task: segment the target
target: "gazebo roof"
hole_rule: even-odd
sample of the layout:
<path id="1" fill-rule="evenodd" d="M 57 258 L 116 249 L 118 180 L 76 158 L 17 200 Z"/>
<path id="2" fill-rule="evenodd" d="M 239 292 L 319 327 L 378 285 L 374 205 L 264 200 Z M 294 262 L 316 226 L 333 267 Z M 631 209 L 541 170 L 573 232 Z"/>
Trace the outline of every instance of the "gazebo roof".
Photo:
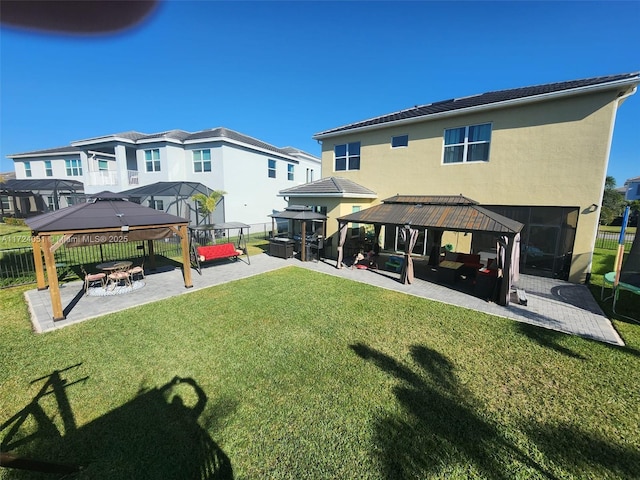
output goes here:
<path id="1" fill-rule="evenodd" d="M 281 212 L 275 213 L 269 215 L 270 217 L 275 218 L 297 220 L 326 220 L 327 216 L 320 213 L 314 212 L 311 208 L 304 206 L 291 205 Z"/>
<path id="2" fill-rule="evenodd" d="M 384 203 L 338 218 L 339 222 L 350 222 L 376 224 L 405 225 L 409 224 L 413 227 L 433 228 L 454 231 L 483 232 L 505 234 L 516 234 L 525 226 L 521 223 L 480 207 L 477 202 L 461 195 L 457 196 L 410 196 L 398 195 L 383 201 Z"/>
<path id="3" fill-rule="evenodd" d="M 96 198 L 93 202 L 80 204 L 39 215 L 26 219 L 27 225 L 35 232 L 66 232 L 83 231 L 99 229 L 114 229 L 119 230 L 123 227 L 147 227 L 182 224 L 188 224 L 189 220 L 122 199 L 112 198 Z"/>

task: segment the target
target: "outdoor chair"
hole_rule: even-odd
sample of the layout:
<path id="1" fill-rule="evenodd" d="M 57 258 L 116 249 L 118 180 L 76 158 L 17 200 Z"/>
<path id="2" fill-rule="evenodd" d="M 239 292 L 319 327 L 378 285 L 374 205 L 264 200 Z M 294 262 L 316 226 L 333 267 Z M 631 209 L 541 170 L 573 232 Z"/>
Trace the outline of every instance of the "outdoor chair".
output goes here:
<path id="1" fill-rule="evenodd" d="M 398 274 L 401 270 L 404 262 L 404 259 L 401 257 L 391 255 L 385 265 L 389 270 L 394 271 Z"/>
<path id="2" fill-rule="evenodd" d="M 107 278 L 108 278 L 107 289 L 111 285 L 113 291 L 122 281 L 125 286 L 131 286 L 131 278 L 127 268 L 116 270 L 109 274 Z"/>
<path id="3" fill-rule="evenodd" d="M 99 282 L 101 288 L 105 286 L 106 278 L 106 273 L 95 273 L 91 274 L 87 273 L 85 269 L 81 265 L 81 269 L 84 276 L 84 286 L 85 294 L 88 295 L 89 288 Z"/>
<path id="4" fill-rule="evenodd" d="M 144 268 L 144 262 L 142 262 L 139 266 L 135 266 L 129 269 L 128 272 L 130 276 L 132 281 L 135 281 L 136 277 L 140 277 L 140 279 L 145 279 Z"/>

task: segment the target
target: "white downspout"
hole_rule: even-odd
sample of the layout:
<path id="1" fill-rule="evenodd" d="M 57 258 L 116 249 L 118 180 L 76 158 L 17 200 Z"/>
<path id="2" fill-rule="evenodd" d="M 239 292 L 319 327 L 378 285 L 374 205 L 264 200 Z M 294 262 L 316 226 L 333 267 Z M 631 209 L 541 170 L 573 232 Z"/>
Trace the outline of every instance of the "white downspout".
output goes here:
<path id="1" fill-rule="evenodd" d="M 617 111 L 621 102 L 637 92 L 637 85 L 635 85 L 632 90 L 616 99 L 615 106 L 613 110 L 610 125 L 609 135 L 607 148 L 606 163 L 604 171 L 604 175 L 601 181 L 602 186 L 598 203 L 599 207 L 601 210 L 604 193 L 604 185 L 605 185 L 612 142 Z M 599 226 L 599 221 L 596 221 L 593 236 L 593 246 L 590 254 L 590 258 L 587 269 L 585 284 L 589 284 L 591 275 L 593 257 Z"/>

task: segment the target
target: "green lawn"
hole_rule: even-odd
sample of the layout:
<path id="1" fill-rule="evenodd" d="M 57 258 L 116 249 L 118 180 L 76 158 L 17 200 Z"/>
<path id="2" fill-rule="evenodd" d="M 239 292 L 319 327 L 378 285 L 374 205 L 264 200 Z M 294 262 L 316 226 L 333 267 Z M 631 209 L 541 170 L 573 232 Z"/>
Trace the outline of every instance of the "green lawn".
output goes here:
<path id="1" fill-rule="evenodd" d="M 195 292 L 40 335 L 32 334 L 22 295 L 26 287 L 0 290 L 0 437 L 3 449 L 25 457 L 86 466 L 81 473 L 64 478 L 100 479 L 143 478 L 328 479 L 609 478 L 632 479 L 640 470 L 640 325 L 615 321 L 615 325 L 628 346 L 615 347 L 487 315 L 288 266 L 275 272 Z M 0 478 L 59 478 L 54 476 L 0 469 Z M 46 380 L 49 375 L 52 394 L 36 397 Z M 8 422 L 17 413 L 27 419 L 16 429 L 16 421 Z"/>
<path id="2" fill-rule="evenodd" d="M 609 232 L 620 233 L 622 227 L 618 226 L 609 226 L 599 225 L 599 230 L 603 232 Z M 629 225 L 626 229 L 626 233 L 636 233 L 637 229 L 637 227 L 629 227 Z"/>

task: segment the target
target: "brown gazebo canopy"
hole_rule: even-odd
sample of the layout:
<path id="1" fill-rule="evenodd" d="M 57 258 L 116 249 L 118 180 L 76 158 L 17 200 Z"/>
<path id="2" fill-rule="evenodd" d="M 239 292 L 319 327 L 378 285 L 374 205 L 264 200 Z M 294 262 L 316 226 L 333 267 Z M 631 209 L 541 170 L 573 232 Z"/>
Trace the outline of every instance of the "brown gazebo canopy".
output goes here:
<path id="1" fill-rule="evenodd" d="M 32 231 L 32 240 L 38 289 L 46 289 L 42 257 L 44 258 L 52 303 L 54 321 L 65 319 L 61 302 L 54 253 L 62 244 L 70 247 L 147 240 L 151 243 L 155 240 L 178 235 L 181 239 L 185 288 L 192 287 L 190 267 L 188 235 L 188 220 L 128 201 L 110 192 L 104 192 L 95 196 L 88 202 L 30 218 L 25 221 Z M 51 236 L 62 236 L 56 243 L 52 244 Z"/>
<path id="2" fill-rule="evenodd" d="M 340 268 L 342 261 L 342 248 L 346 239 L 348 223 L 354 222 L 374 225 L 377 239 L 382 225 L 390 225 L 402 227 L 401 232 L 405 238 L 405 260 L 401 277 L 402 283 L 411 283 L 413 279 L 413 266 L 411 254 L 417 238 L 418 228 L 432 229 L 441 234 L 436 238 L 439 245 L 443 230 L 476 233 L 490 233 L 496 236 L 500 245 L 499 263 L 507 281 L 502 282 L 498 304 L 506 305 L 509 301 L 508 296 L 512 278 L 518 274 L 519 234 L 524 225 L 521 223 L 483 208 L 475 201 L 461 195 L 450 196 L 446 195 L 431 196 L 411 195 L 398 195 L 384 200 L 381 204 L 338 218 L 339 230 L 339 242 L 337 267 Z"/>

